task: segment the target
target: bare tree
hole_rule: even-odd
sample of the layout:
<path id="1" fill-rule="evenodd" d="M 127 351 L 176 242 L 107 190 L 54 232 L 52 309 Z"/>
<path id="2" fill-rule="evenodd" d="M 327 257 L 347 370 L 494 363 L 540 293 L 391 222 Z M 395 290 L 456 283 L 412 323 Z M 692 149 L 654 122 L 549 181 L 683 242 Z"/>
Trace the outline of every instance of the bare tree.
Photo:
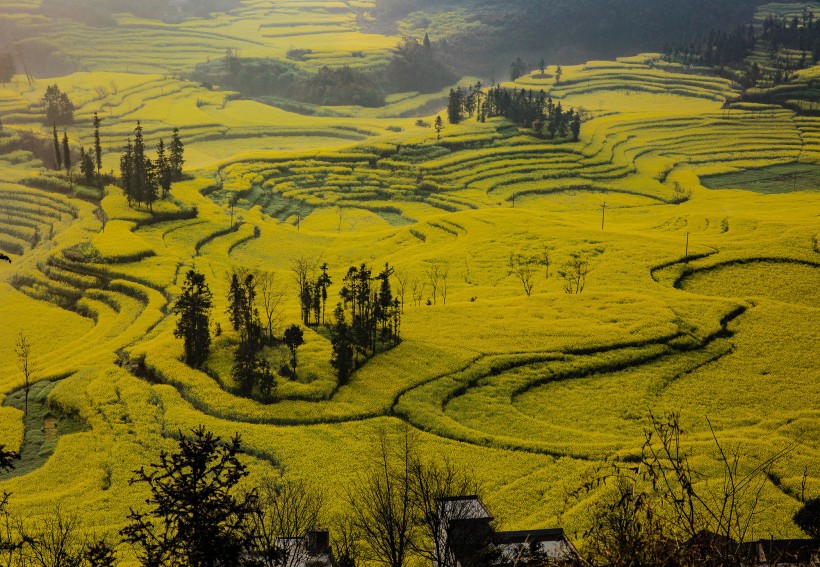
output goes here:
<path id="1" fill-rule="evenodd" d="M 537 258 L 532 256 L 528 256 L 518 253 L 511 253 L 509 260 L 508 275 L 515 275 L 522 285 L 527 296 L 531 295 L 534 285 L 535 275 L 539 263 Z"/>
<path id="2" fill-rule="evenodd" d="M 447 282 L 449 274 L 449 262 L 440 260 L 432 260 L 428 266 L 426 272 L 427 280 L 432 289 L 432 294 L 433 304 L 437 304 L 437 297 L 440 292 L 443 299 L 444 304 L 446 304 L 447 289 Z"/>
<path id="3" fill-rule="evenodd" d="M 324 503 L 323 495 L 300 480 L 286 480 L 280 483 L 266 478 L 259 488 L 259 505 L 253 516 L 253 526 L 255 530 L 255 543 L 263 567 L 295 567 L 305 564 L 309 551 L 305 545 L 294 544 L 296 539 L 305 536 L 306 532 L 316 529 L 319 525 Z"/>
<path id="4" fill-rule="evenodd" d="M 5 491 L 0 497 L 0 565 L 8 566 L 17 565 L 25 565 L 24 548 L 29 542 L 25 534 L 22 523 L 19 519 L 12 516 L 8 509 L 8 501 L 10 494 Z"/>
<path id="5" fill-rule="evenodd" d="M 340 515 L 333 523 L 333 530 L 334 534 L 333 543 L 333 553 L 336 563 L 336 567 L 358 567 L 361 553 L 360 546 L 361 534 L 347 515 Z"/>
<path id="6" fill-rule="evenodd" d="M 403 269 L 394 269 L 393 275 L 397 283 L 397 291 L 400 298 L 402 311 L 404 310 L 406 292 L 410 286 L 412 277 L 410 273 Z"/>
<path id="7" fill-rule="evenodd" d="M 549 279 L 550 273 L 550 250 L 548 246 L 544 245 L 540 253 L 537 258 L 539 263 L 544 267 L 545 271 L 545 279 Z"/>
<path id="8" fill-rule="evenodd" d="M 82 563 L 85 544 L 83 535 L 80 531 L 79 521 L 75 514 L 64 514 L 59 507 L 54 509 L 53 513 L 35 524 L 29 536 L 30 563 L 38 567 L 79 567 Z"/>
<path id="9" fill-rule="evenodd" d="M 446 306 L 446 300 L 448 292 L 449 263 L 446 261 L 442 261 L 440 270 L 441 280 L 441 293 L 443 300 L 443 302 Z"/>
<path id="10" fill-rule="evenodd" d="M 440 264 L 436 261 L 432 261 L 426 270 L 426 274 L 427 280 L 432 289 L 432 294 L 433 304 L 436 304 L 437 300 L 437 294 L 441 276 L 440 271 Z"/>
<path id="11" fill-rule="evenodd" d="M 559 277 L 564 281 L 564 291 L 568 294 L 580 294 L 584 290 L 586 277 L 591 270 L 588 259 L 584 253 L 580 252 L 572 252 L 568 261 L 558 272 Z"/>
<path id="12" fill-rule="evenodd" d="M 15 353 L 17 357 L 18 366 L 24 377 L 24 416 L 27 416 L 28 402 L 34 365 L 32 360 L 31 345 L 25 333 L 20 331 L 17 337 Z"/>
<path id="13" fill-rule="evenodd" d="M 267 322 L 268 338 L 270 344 L 273 340 L 273 335 L 274 327 L 280 322 L 280 308 L 286 292 L 278 286 L 276 281 L 274 272 L 262 271 L 256 271 L 255 276 L 257 293 L 263 308 Z"/>
<path id="14" fill-rule="evenodd" d="M 414 542 L 414 551 L 437 567 L 453 567 L 454 548 L 459 546 L 457 539 L 467 537 L 478 550 L 485 542 L 477 541 L 481 534 L 456 534 L 452 531 L 456 521 L 471 518 L 473 513 L 470 502 L 456 498 L 479 494 L 479 486 L 473 478 L 447 461 L 440 464 L 429 461 L 425 461 L 415 457 L 411 467 L 411 482 L 415 512 L 415 522 L 420 528 L 418 537 Z"/>
<path id="15" fill-rule="evenodd" d="M 413 300 L 415 306 L 421 306 L 424 298 L 426 286 L 426 282 L 416 276 L 414 276 L 410 283 Z"/>
<path id="16" fill-rule="evenodd" d="M 614 567 L 632 565 L 745 565 L 748 561 L 744 544 L 760 512 L 760 502 L 767 478 L 765 472 L 795 446 L 790 445 L 756 464 L 742 465 L 739 448 L 729 450 L 718 439 L 709 422 L 717 459 L 722 469 L 722 477 L 716 480 L 694 468 L 682 441 L 682 429 L 677 413 L 662 420 L 650 415 L 651 427 L 645 431 L 645 442 L 638 462 L 613 462 L 600 470 L 573 495 L 602 490 L 607 494 L 596 498 L 590 509 L 591 527 L 584 535 L 588 559 L 593 564 L 606 564 Z"/>
<path id="17" fill-rule="evenodd" d="M 370 560 L 391 567 L 403 567 L 407 564 L 408 554 L 414 546 L 416 532 L 414 524 L 413 495 L 411 483 L 415 438 L 406 426 L 399 442 L 394 446 L 385 432 L 380 435 L 376 449 L 377 459 L 372 469 L 358 480 L 349 494 L 351 524 L 361 535 Z"/>

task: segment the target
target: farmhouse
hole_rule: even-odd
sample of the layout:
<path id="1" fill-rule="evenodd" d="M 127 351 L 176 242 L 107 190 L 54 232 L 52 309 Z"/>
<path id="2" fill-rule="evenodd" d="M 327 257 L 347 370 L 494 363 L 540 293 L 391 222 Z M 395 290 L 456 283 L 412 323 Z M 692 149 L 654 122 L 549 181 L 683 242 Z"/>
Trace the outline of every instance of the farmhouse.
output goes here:
<path id="1" fill-rule="evenodd" d="M 477 495 L 468 496 L 443 498 L 438 500 L 439 520 L 440 524 L 439 535 L 435 544 L 439 560 L 434 560 L 434 567 L 460 567 L 481 559 L 486 563 L 502 566 L 510 566 L 530 561 L 573 562 L 581 558 L 573 545 L 566 537 L 562 528 L 516 531 L 496 531 L 491 524 L 493 517 Z"/>

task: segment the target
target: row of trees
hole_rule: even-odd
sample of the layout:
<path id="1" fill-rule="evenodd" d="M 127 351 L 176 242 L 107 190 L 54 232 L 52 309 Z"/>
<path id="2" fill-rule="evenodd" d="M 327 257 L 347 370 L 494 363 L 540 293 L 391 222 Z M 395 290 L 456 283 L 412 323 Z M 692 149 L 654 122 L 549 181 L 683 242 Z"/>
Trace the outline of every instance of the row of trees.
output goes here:
<path id="1" fill-rule="evenodd" d="M 80 145 L 79 158 L 79 166 L 82 180 L 88 185 L 95 185 L 102 187 L 103 178 L 101 170 L 102 166 L 102 150 L 99 130 L 101 121 L 95 112 L 93 118 L 94 135 L 94 142 L 92 151 L 86 152 L 84 147 Z M 70 183 L 72 172 L 73 161 L 72 152 L 66 130 L 63 134 L 61 142 L 55 124 L 53 125 L 54 170 L 60 171 L 64 167 Z"/>
<path id="2" fill-rule="evenodd" d="M 705 37 L 700 37 L 679 45 L 665 44 L 662 57 L 669 62 L 674 61 L 689 65 L 700 65 L 719 68 L 730 67 L 742 69 L 744 73 L 737 77 L 745 88 L 755 87 L 764 74 L 757 62 L 747 63 L 747 59 L 757 47 L 765 48 L 769 56 L 771 70 L 768 77 L 774 86 L 789 81 L 796 70 L 806 68 L 820 61 L 820 22 L 808 8 L 800 15 L 789 18 L 769 15 L 760 27 L 749 24 L 743 24 L 730 31 L 713 30 Z M 800 54 L 795 58 L 780 55 L 781 50 L 795 51 Z"/>
<path id="3" fill-rule="evenodd" d="M 467 117 L 476 116 L 481 123 L 487 118 L 501 116 L 525 128 L 532 128 L 537 135 L 551 139 L 566 138 L 570 133 L 573 141 L 578 141 L 582 120 L 581 113 L 571 108 L 564 110 L 560 101 L 556 104 L 545 92 L 522 89 L 506 89 L 499 85 L 484 91 L 480 83 L 465 88 L 451 89 L 448 99 L 447 111 L 448 121 L 452 124 L 457 124 Z"/>
<path id="4" fill-rule="evenodd" d="M 414 306 L 422 305 L 429 289 L 433 296 L 427 298 L 427 304 L 432 305 L 440 298 L 446 304 L 450 268 L 448 262 L 431 261 L 422 276 L 397 270 L 388 263 L 377 274 L 366 263 L 348 268 L 339 294 L 340 300 L 333 311 L 333 323 L 326 326 L 332 346 L 331 364 L 336 371 L 339 386 L 347 384 L 353 372 L 373 356 L 400 343 L 402 314 L 406 296 L 410 293 Z M 304 331 L 297 325 L 288 326 L 281 339 L 274 336 L 274 325 L 279 321 L 279 309 L 285 293 L 275 285 L 273 273 L 238 270 L 231 273 L 227 302 L 227 313 L 233 329 L 239 336 L 231 372 L 239 395 L 255 396 L 267 402 L 274 399 L 276 382 L 264 347 L 282 343 L 290 350 L 290 366 L 282 366 L 277 373 L 284 377 L 296 379 L 298 361 L 297 350 L 304 342 Z M 184 362 L 195 368 L 202 367 L 210 352 L 210 314 L 213 297 L 202 275 L 192 270 L 187 273 L 181 294 L 173 309 L 179 317 L 175 334 L 184 340 Z M 293 273 L 305 326 L 326 325 L 325 313 L 328 291 L 332 283 L 326 262 L 316 272 L 316 263 L 304 257 L 293 259 L 291 268 Z M 550 277 L 550 250 L 545 248 L 538 254 L 511 253 L 507 272 L 519 280 L 528 296 L 532 293 L 538 273 L 543 271 L 545 279 Z M 584 289 L 587 275 L 591 269 L 587 254 L 574 251 L 557 271 L 567 294 L 580 294 Z M 264 326 L 256 303 L 259 295 L 266 320 Z"/>
<path id="5" fill-rule="evenodd" d="M 121 185 L 128 201 L 129 206 L 145 204 L 151 210 L 155 201 L 159 199 L 165 199 L 169 194 L 172 182 L 183 178 L 182 169 L 184 162 L 184 145 L 180 138 L 178 128 L 173 128 L 172 139 L 167 151 L 162 137 L 157 143 L 155 160 L 151 160 L 146 154 L 141 124 L 138 120 L 134 132 L 134 140 L 128 139 L 125 149 L 120 158 Z"/>
<path id="6" fill-rule="evenodd" d="M 308 560 L 307 550 L 293 542 L 325 521 L 324 494 L 302 481 L 265 479 L 250 485 L 239 435 L 225 441 L 200 427 L 186 435 L 180 432 L 176 451 L 160 452 L 158 461 L 134 471 L 130 483 L 144 486 L 148 494 L 143 508 L 131 509 L 117 539 L 83 539 L 77 517 L 59 512 L 32 527 L 12 516 L 8 509 L 9 493 L 0 497 L 0 558 L 9 566 L 111 567 L 116 564 L 115 541 L 131 547 L 142 566 L 236 567 L 298 567 Z M 738 449 L 729 449 L 713 435 L 714 447 L 724 476 L 716 482 L 703 480 L 684 445 L 679 416 L 671 415 L 663 420 L 652 417 L 641 453 L 629 462 L 615 460 L 591 472 L 584 483 L 567 498 L 567 506 L 577 507 L 580 500 L 588 503 L 583 565 L 671 567 L 694 565 L 735 566 L 755 563 L 745 543 L 760 511 L 766 473 L 790 447 L 759 463 L 746 465 Z M 333 520 L 332 563 L 338 567 L 356 567 L 362 559 L 392 567 L 405 567 L 422 559 L 440 567 L 452 567 L 452 553 L 463 537 L 470 541 L 469 567 L 496 566 L 504 561 L 485 533 L 449 530 L 461 520 L 471 517 L 468 506 L 440 506 L 441 498 L 481 494 L 481 488 L 470 474 L 447 462 L 425 458 L 419 448 L 417 435 L 407 427 L 395 432 L 381 431 L 370 453 L 371 464 L 357 476 L 346 497 L 347 511 Z M 804 500 L 793 521 L 810 536 L 820 536 L 820 498 Z M 524 545 L 520 552 L 530 567 L 556 566 L 555 560 Z M 11 470 L 18 455 L 0 446 L 0 472 Z M 786 558 L 769 557 L 773 564 Z"/>

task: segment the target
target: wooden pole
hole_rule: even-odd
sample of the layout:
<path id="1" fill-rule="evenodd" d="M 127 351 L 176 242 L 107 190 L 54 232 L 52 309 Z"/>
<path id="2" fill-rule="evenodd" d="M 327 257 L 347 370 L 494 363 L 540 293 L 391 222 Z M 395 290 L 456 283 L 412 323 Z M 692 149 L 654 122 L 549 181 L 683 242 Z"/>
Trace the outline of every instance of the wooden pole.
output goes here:
<path id="1" fill-rule="evenodd" d="M 605 216 L 606 206 L 606 202 L 604 202 L 602 206 L 602 230 L 604 230 L 605 222 Z"/>

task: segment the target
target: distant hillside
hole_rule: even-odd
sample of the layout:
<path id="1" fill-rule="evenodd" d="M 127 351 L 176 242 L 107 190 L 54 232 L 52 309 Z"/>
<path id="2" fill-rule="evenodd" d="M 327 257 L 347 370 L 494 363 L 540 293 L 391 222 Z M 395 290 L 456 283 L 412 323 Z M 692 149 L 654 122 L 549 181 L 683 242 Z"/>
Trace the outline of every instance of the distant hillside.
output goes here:
<path id="1" fill-rule="evenodd" d="M 510 61 L 521 55 L 533 69 L 542 55 L 549 61 L 570 64 L 598 58 L 608 58 L 631 53 L 661 50 L 665 42 L 672 42 L 706 33 L 711 29 L 729 29 L 737 24 L 751 20 L 755 7 L 764 3 L 760 0 L 521 0 L 514 2 L 503 0 L 379 0 L 375 17 L 381 27 L 396 26 L 398 31 L 415 35 L 429 31 L 433 41 L 444 42 L 453 61 L 466 72 L 496 72 L 499 78 L 505 77 Z"/>

